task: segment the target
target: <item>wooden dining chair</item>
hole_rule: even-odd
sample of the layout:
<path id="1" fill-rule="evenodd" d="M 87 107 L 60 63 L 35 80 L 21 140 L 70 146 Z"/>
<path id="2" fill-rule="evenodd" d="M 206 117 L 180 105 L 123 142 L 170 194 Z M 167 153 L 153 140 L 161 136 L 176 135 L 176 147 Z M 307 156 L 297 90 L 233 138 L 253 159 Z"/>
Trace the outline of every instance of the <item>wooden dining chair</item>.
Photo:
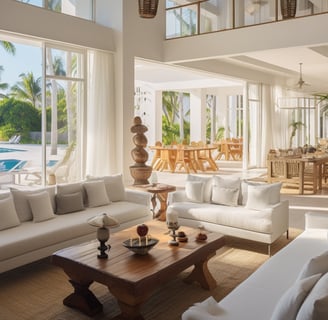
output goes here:
<path id="1" fill-rule="evenodd" d="M 159 149 L 155 149 L 152 160 L 151 165 L 151 166 L 153 169 L 154 170 L 158 170 L 159 164 L 160 166 L 161 158 L 161 150 Z M 156 147 L 160 147 L 162 146 L 162 142 L 160 141 L 156 141 L 155 146 Z"/>
<path id="2" fill-rule="evenodd" d="M 185 146 L 180 144 L 178 145 L 177 146 L 176 153 L 175 170 L 180 170 L 184 169 L 187 173 L 190 173 L 190 170 L 194 172 L 194 173 L 198 173 L 195 165 L 196 163 L 195 153 L 194 149 L 189 149 Z"/>

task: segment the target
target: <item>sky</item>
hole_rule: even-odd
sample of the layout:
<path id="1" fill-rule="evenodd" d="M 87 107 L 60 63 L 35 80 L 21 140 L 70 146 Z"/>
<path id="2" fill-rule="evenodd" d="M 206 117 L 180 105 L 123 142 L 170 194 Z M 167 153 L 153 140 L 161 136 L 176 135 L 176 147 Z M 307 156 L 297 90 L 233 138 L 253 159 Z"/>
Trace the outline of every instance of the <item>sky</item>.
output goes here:
<path id="1" fill-rule="evenodd" d="M 41 47 L 29 46 L 11 42 L 16 46 L 16 54 L 12 55 L 7 52 L 0 46 L 0 66 L 2 66 L 4 70 L 0 75 L 0 83 L 7 83 L 12 86 L 22 79 L 18 76 L 22 73 L 34 72 L 35 79 L 41 76 L 42 72 L 42 51 Z"/>

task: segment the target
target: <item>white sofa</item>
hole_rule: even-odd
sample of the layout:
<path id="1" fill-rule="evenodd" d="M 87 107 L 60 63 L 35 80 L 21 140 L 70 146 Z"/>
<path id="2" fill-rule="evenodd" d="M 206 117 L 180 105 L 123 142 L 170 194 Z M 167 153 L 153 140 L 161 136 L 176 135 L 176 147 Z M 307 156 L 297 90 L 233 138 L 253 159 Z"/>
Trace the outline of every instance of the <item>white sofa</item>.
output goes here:
<path id="1" fill-rule="evenodd" d="M 201 225 L 207 230 L 217 232 L 236 237 L 262 242 L 268 244 L 268 250 L 270 255 L 270 245 L 283 234 L 286 232 L 288 238 L 289 210 L 289 204 L 287 200 L 281 201 L 280 196 L 281 183 L 269 184 L 249 182 L 234 176 L 216 176 L 208 177 L 192 175 L 188 175 L 185 188 L 169 194 L 169 203 L 168 212 L 175 211 L 178 215 L 180 224 L 193 227 L 197 227 Z"/>
<path id="2" fill-rule="evenodd" d="M 105 212 L 119 220 L 120 226 L 111 230 L 113 232 L 144 222 L 152 218 L 150 207 L 150 193 L 125 189 L 121 175 L 115 175 L 78 183 L 65 184 L 32 190 L 17 190 L 13 189 L 0 195 L 0 273 L 46 257 L 60 249 L 94 239 L 96 238 L 96 228 L 87 223 L 88 219 Z"/>
<path id="3" fill-rule="evenodd" d="M 328 213 L 307 213 L 305 231 L 289 244 L 268 260 L 248 278 L 218 303 L 211 297 L 200 303 L 196 304 L 183 313 L 182 320 L 252 320 L 256 319 L 267 320 L 296 320 L 321 320 L 328 319 L 328 229 Z"/>

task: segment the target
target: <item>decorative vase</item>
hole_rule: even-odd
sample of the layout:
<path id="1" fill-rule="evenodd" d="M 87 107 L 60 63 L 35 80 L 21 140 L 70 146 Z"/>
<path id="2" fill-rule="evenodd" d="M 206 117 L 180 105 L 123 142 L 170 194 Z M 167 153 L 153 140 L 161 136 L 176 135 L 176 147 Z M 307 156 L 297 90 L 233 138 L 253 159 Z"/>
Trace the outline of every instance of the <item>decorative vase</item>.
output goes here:
<path id="1" fill-rule="evenodd" d="M 287 19 L 294 18 L 296 14 L 297 0 L 280 0 L 281 12 L 283 19 Z"/>
<path id="2" fill-rule="evenodd" d="M 142 124 L 142 119 L 138 116 L 134 118 L 133 125 L 130 132 L 135 133 L 133 140 L 135 147 L 131 152 L 132 157 L 135 162 L 134 165 L 130 166 L 130 171 L 131 175 L 134 179 L 134 185 L 142 185 L 149 184 L 148 178 L 151 176 L 152 171 L 152 167 L 145 164 L 148 159 L 148 152 L 143 148 L 147 146 L 147 137 L 143 134 L 148 130 L 146 126 Z"/>

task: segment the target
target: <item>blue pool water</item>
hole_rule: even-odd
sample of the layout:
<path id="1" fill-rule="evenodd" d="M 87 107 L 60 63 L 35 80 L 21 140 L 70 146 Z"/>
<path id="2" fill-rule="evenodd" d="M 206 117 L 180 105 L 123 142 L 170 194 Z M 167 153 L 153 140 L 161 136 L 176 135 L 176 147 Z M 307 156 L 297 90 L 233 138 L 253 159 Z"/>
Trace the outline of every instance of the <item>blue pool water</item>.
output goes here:
<path id="1" fill-rule="evenodd" d="M 27 150 L 18 149 L 15 149 L 9 148 L 0 147 L 0 153 L 16 152 L 22 152 Z"/>

